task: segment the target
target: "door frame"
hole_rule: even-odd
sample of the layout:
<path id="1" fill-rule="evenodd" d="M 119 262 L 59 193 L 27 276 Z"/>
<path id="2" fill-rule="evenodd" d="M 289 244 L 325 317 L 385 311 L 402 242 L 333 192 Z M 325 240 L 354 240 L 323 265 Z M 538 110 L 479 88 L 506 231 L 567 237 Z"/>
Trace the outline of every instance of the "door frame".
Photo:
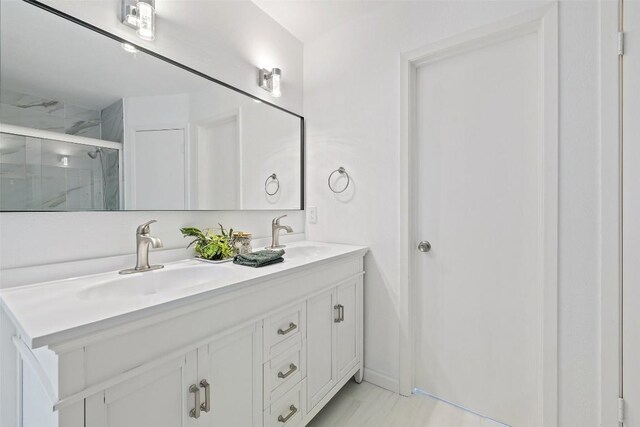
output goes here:
<path id="1" fill-rule="evenodd" d="M 400 131 L 401 149 L 400 158 L 401 190 L 400 221 L 400 251 L 399 334 L 399 387 L 401 395 L 410 396 L 414 386 L 414 372 L 415 332 L 413 326 L 414 309 L 415 263 L 416 197 L 418 168 L 414 145 L 415 125 L 415 75 L 418 67 L 472 49 L 527 34 L 537 34 L 540 42 L 540 75 L 542 83 L 540 94 L 540 123 L 543 130 L 539 161 L 543 172 L 540 183 L 542 187 L 540 236 L 543 242 L 540 256 L 542 336 L 539 372 L 539 397 L 541 404 L 540 425 L 546 427 L 556 427 L 558 423 L 558 5 L 556 1 L 542 7 L 431 44 L 401 55 L 401 127 Z"/>
<path id="2" fill-rule="evenodd" d="M 221 123 L 227 120 L 235 119 L 236 125 L 236 134 L 239 164 L 237 168 L 239 203 L 238 209 L 242 209 L 244 200 L 243 193 L 243 159 L 242 110 L 242 106 L 234 109 L 213 115 L 196 122 L 193 127 L 193 145 L 192 156 L 189 160 L 193 165 L 192 171 L 193 175 L 190 186 L 190 192 L 194 192 L 191 198 L 191 209 L 198 210 L 200 201 L 197 193 L 197 189 L 199 185 L 198 168 L 198 150 L 200 129 L 209 125 Z"/>
<path id="3" fill-rule="evenodd" d="M 621 425 L 619 421 L 619 399 L 622 395 L 622 239 L 622 129 L 621 82 L 622 58 L 618 52 L 618 31 L 622 30 L 620 19 L 622 15 L 622 1 L 599 1 L 600 13 L 600 113 L 601 117 L 600 136 L 600 182 L 601 226 L 600 235 L 601 243 L 600 260 L 601 264 L 600 279 L 601 304 L 600 321 L 600 426 L 605 427 L 617 427 Z"/>

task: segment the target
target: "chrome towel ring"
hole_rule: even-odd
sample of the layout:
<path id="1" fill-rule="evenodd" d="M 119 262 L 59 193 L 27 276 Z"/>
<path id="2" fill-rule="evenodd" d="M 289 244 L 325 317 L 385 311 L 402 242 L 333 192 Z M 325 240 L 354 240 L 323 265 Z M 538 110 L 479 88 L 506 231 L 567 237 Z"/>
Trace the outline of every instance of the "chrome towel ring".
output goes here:
<path id="1" fill-rule="evenodd" d="M 264 185 L 265 191 L 267 195 L 272 196 L 276 194 L 279 191 L 280 187 L 279 179 L 278 179 L 276 174 L 274 173 L 270 175 L 269 175 L 265 181 Z M 277 186 L 275 190 L 276 191 L 271 192 L 270 193 L 267 187 L 269 183 L 270 179 L 276 182 Z"/>
<path id="2" fill-rule="evenodd" d="M 345 168 L 341 166 L 330 174 L 328 178 L 328 185 L 331 191 L 334 193 L 338 194 L 343 192 L 349 187 L 350 181 L 350 177 L 348 173 L 346 172 Z M 346 185 L 341 190 L 337 190 L 333 187 L 331 183 L 331 179 L 335 173 L 346 176 L 347 180 Z"/>

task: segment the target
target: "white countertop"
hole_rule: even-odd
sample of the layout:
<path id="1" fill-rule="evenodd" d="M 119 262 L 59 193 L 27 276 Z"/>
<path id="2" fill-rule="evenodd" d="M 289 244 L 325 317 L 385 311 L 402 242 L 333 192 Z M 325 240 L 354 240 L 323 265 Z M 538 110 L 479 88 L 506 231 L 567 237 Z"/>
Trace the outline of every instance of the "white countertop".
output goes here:
<path id="1" fill-rule="evenodd" d="M 284 262 L 259 268 L 246 267 L 230 263 L 212 264 L 192 259 L 168 263 L 164 269 L 129 275 L 119 275 L 117 271 L 0 290 L 0 303 L 16 325 L 23 341 L 31 348 L 63 343 L 120 324 L 125 320 L 132 321 L 196 301 L 289 274 L 315 264 L 358 253 L 365 254 L 367 247 L 303 241 L 289 244 L 285 249 Z"/>

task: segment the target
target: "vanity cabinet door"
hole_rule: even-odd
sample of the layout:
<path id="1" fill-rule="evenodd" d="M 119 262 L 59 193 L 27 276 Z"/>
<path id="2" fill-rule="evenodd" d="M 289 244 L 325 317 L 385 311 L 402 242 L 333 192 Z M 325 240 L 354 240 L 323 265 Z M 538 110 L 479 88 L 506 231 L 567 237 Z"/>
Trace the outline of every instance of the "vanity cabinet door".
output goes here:
<path id="1" fill-rule="evenodd" d="M 166 427 L 197 427 L 197 421 L 189 416 L 189 411 L 194 405 L 194 395 L 188 392 L 190 385 L 196 383 L 197 367 L 197 352 L 193 351 L 185 355 L 167 362 L 128 379 L 87 398 L 85 402 L 85 427 L 138 427 L 143 426 Z"/>
<path id="2" fill-rule="evenodd" d="M 262 323 L 257 323 L 213 340 L 207 345 L 198 348 L 198 382 L 205 380 L 209 385 L 209 411 L 203 410 L 198 421 L 198 426 L 217 427 L 228 426 L 249 427 L 262 426 Z M 200 383 L 202 404 L 207 405 L 206 387 Z"/>
<path id="3" fill-rule="evenodd" d="M 336 331 L 336 361 L 338 373 L 337 378 L 341 380 L 352 368 L 358 364 L 358 321 L 359 317 L 358 296 L 358 283 L 359 279 L 354 279 L 353 281 L 347 282 L 337 287 L 336 296 L 336 316 L 337 322 L 335 323 Z"/>
<path id="4" fill-rule="evenodd" d="M 337 380 L 337 371 L 335 363 L 335 345 L 334 322 L 336 312 L 334 308 L 335 296 L 335 290 L 333 289 L 307 300 L 307 411 L 311 411 L 333 387 Z"/>

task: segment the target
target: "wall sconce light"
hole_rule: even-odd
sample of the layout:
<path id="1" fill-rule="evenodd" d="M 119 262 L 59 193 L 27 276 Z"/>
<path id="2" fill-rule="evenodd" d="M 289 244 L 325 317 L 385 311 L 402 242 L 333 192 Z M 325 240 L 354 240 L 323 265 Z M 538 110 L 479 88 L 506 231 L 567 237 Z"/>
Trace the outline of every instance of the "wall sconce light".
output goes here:
<path id="1" fill-rule="evenodd" d="M 67 156 L 60 156 L 60 165 L 64 167 L 67 167 L 69 164 L 69 160 Z"/>
<path id="2" fill-rule="evenodd" d="M 270 71 L 266 69 L 259 69 L 259 86 L 269 92 L 274 97 L 281 97 L 281 70 L 278 68 L 274 68 Z"/>
<path id="3" fill-rule="evenodd" d="M 121 0 L 121 22 L 130 27 L 136 29 L 136 33 L 142 40 L 153 41 L 155 38 L 155 0 Z"/>

